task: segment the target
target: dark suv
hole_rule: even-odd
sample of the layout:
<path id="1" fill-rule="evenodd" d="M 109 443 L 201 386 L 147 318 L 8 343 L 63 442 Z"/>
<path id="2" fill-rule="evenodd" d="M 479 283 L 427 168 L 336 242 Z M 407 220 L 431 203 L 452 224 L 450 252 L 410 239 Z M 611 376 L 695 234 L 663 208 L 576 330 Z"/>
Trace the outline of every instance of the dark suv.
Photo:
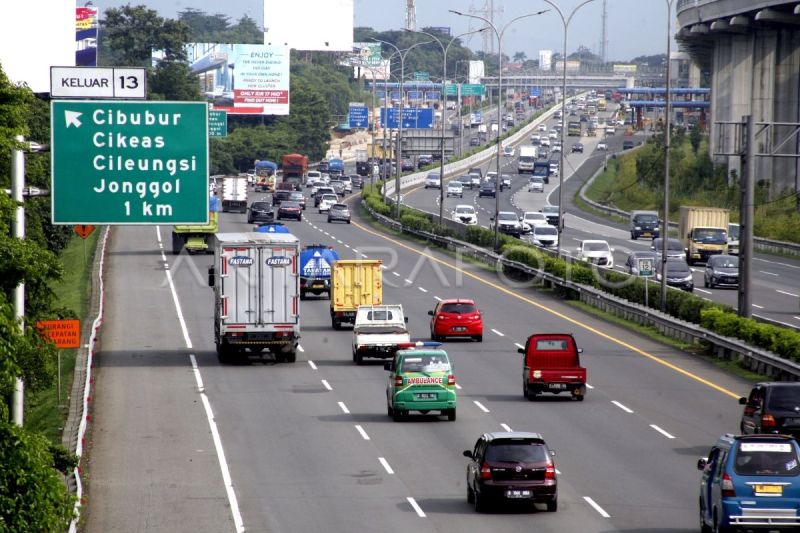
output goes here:
<path id="1" fill-rule="evenodd" d="M 553 512 L 557 510 L 557 487 L 556 470 L 553 458 L 556 452 L 550 451 L 540 434 L 525 432 L 498 432 L 483 434 L 477 441 L 473 450 L 464 450 L 463 455 L 471 460 L 466 469 L 467 502 L 473 504 L 477 512 L 485 511 L 492 502 L 520 501 L 545 503 L 548 511 Z"/>
<path id="2" fill-rule="evenodd" d="M 755 385 L 748 396 L 739 399 L 739 403 L 745 406 L 741 420 L 740 427 L 742 434 L 769 433 L 789 434 L 800 438 L 800 382 L 763 382 Z"/>

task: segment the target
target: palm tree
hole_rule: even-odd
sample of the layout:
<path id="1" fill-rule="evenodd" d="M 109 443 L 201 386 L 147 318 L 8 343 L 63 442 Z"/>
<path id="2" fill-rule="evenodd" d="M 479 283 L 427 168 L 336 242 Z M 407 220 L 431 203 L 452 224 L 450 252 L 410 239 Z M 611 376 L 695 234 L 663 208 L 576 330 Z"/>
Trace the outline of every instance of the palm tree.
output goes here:
<path id="1" fill-rule="evenodd" d="M 514 62 L 521 63 L 523 63 L 527 58 L 526 53 L 521 51 L 514 53 L 513 58 Z"/>

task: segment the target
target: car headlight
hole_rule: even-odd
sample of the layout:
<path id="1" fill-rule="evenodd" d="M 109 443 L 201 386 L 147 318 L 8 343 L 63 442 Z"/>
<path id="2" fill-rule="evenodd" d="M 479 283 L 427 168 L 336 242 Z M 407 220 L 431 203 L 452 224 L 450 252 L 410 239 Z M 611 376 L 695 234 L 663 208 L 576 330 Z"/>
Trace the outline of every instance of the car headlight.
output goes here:
<path id="1" fill-rule="evenodd" d="M 691 274 L 682 279 L 684 280 L 682 281 L 692 281 L 693 277 Z"/>
<path id="2" fill-rule="evenodd" d="M 641 230 L 641 227 L 639 226 L 637 226 L 633 229 L 637 230 Z"/>
<path id="3" fill-rule="evenodd" d="M 656 273 L 656 279 L 661 281 L 662 277 L 660 273 Z"/>

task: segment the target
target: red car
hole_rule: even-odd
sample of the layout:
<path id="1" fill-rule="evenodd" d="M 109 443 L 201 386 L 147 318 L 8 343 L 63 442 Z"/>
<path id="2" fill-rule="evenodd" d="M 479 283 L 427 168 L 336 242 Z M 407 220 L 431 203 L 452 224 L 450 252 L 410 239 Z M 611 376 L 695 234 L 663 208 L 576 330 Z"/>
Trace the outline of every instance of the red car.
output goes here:
<path id="1" fill-rule="evenodd" d="M 435 341 L 448 337 L 470 337 L 481 343 L 483 335 L 483 323 L 482 314 L 477 308 L 473 300 L 465 299 L 447 299 L 439 302 L 434 310 L 427 312 L 432 317 L 430 325 L 431 339 Z"/>

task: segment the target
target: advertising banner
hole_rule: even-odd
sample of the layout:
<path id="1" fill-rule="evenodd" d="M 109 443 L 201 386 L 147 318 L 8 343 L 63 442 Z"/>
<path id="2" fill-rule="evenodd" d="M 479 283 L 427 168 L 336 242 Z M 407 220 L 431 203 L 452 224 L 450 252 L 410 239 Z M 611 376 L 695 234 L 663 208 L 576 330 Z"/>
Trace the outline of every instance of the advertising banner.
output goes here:
<path id="1" fill-rule="evenodd" d="M 98 8 L 90 6 L 86 7 L 76 7 L 76 41 L 75 66 L 97 66 L 97 44 L 98 22 Z"/>
<path id="2" fill-rule="evenodd" d="M 298 50 L 309 51 L 330 51 L 351 52 L 353 47 L 354 0 L 293 0 L 288 2 L 284 0 L 264 0 L 264 43 L 284 46 Z"/>

